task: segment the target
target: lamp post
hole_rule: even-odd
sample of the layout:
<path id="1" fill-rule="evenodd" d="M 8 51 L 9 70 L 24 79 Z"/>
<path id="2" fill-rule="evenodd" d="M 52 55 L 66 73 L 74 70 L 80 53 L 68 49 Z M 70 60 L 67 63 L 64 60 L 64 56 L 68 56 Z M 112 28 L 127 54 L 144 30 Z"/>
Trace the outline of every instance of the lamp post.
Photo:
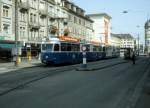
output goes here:
<path id="1" fill-rule="evenodd" d="M 139 49 L 140 51 L 139 44 L 140 44 L 139 41 L 139 32 L 138 34 L 138 38 L 137 36 L 138 42 L 138 57 L 139 55 Z M 140 26 L 138 25 L 135 27 L 140 28 Z"/>
<path id="2" fill-rule="evenodd" d="M 16 55 L 15 62 L 15 66 L 18 66 L 20 62 L 19 60 L 20 60 L 19 56 L 19 52 L 18 49 L 19 51 L 18 46 L 18 0 L 15 0 L 15 57 Z"/>

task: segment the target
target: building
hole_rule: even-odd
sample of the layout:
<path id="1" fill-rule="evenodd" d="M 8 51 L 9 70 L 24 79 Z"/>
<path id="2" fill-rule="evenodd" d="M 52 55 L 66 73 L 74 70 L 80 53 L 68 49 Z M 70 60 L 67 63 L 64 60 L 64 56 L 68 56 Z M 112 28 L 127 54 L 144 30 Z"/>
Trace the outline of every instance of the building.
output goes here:
<path id="1" fill-rule="evenodd" d="M 82 42 L 90 42 L 93 35 L 93 22 L 89 17 L 85 15 L 85 11 L 81 8 L 73 3 L 66 0 L 64 0 L 64 10 L 66 10 L 68 14 L 68 18 L 67 21 L 68 19 L 67 23 L 68 21 L 67 27 L 69 30 L 70 31 L 69 36 L 75 37 L 76 38 L 80 38 Z"/>
<path id="2" fill-rule="evenodd" d="M 59 38 L 63 39 L 63 37 L 74 38 L 79 40 L 83 42 L 89 42 L 91 39 L 93 35 L 93 22 L 90 18 L 85 15 L 85 11 L 81 8 L 73 3 L 69 0 L 19 0 L 15 2 L 17 0 L 1 0 L 0 3 L 0 8 L 1 6 L 0 13 L 0 22 L 1 26 L 0 27 L 0 31 L 1 35 L 8 35 L 6 36 L 0 36 L 0 40 L 4 39 L 2 40 L 6 43 L 4 40 L 11 41 L 14 46 L 15 40 L 15 36 L 18 36 L 17 37 L 18 46 L 21 47 L 21 52 L 22 57 L 27 55 L 27 51 L 30 50 L 32 56 L 37 56 L 40 51 L 40 47 L 42 42 L 47 40 L 48 41 L 52 38 Z M 15 27 L 17 27 L 17 34 L 15 35 Z M 17 13 L 14 15 L 12 14 Z"/>
<path id="3" fill-rule="evenodd" d="M 14 45 L 15 36 L 13 30 L 13 21 L 14 23 L 13 16 L 13 12 L 12 14 L 13 10 L 13 1 L 11 0 L 0 0 L 0 58 L 2 59 L 6 57 L 6 56 L 10 57 L 11 55 L 11 49 Z"/>
<path id="4" fill-rule="evenodd" d="M 111 29 L 111 24 L 110 22 L 111 18 L 108 14 L 104 13 L 100 13 L 96 14 L 90 14 L 86 15 L 88 16 L 94 21 L 93 25 L 94 33 L 94 37 L 92 39 L 93 41 L 97 41 L 104 44 L 105 45 L 110 45 L 111 43 L 110 37 Z"/>
<path id="5" fill-rule="evenodd" d="M 145 24 L 145 52 L 146 54 L 150 54 L 150 20 L 148 20 Z"/>
<path id="6" fill-rule="evenodd" d="M 139 54 L 144 54 L 144 52 L 145 46 L 143 44 L 139 44 Z"/>
<path id="7" fill-rule="evenodd" d="M 132 38 L 134 37 L 129 34 L 120 34 L 121 36 L 121 47 L 126 48 L 130 48 L 134 49 L 135 47 L 135 42 L 134 44 L 135 40 L 136 39 Z"/>
<path id="8" fill-rule="evenodd" d="M 63 39 L 64 35 L 65 36 L 72 38 L 80 39 L 81 40 L 86 41 L 90 40 L 93 32 L 93 27 L 92 25 L 93 21 L 86 16 L 84 15 L 85 11 L 84 10 L 73 3 L 67 0 L 20 0 L 19 3 L 18 13 L 19 17 L 18 16 L 19 25 L 18 23 L 19 36 L 18 41 L 24 45 L 24 52 L 26 51 L 26 47 L 27 45 L 31 46 L 31 52 L 33 52 L 32 55 L 37 55 L 40 50 L 40 45 L 43 40 L 48 40 L 51 38 L 55 37 Z"/>
<path id="9" fill-rule="evenodd" d="M 111 39 L 112 45 L 114 45 L 118 46 L 120 43 L 120 48 L 130 48 L 135 49 L 136 45 L 134 37 L 130 34 L 111 34 L 111 37 L 112 41 Z"/>
<path id="10" fill-rule="evenodd" d="M 122 43 L 122 39 L 119 35 L 111 33 L 111 45 L 113 46 L 120 47 L 122 45 L 121 41 Z"/>

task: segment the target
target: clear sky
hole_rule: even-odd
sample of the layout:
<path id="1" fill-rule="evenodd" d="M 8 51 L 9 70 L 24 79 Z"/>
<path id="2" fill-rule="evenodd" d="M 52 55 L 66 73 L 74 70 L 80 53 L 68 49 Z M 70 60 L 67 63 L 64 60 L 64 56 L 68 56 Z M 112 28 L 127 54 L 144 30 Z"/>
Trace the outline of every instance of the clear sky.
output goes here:
<path id="1" fill-rule="evenodd" d="M 140 39 L 142 42 L 144 42 L 144 25 L 148 18 L 149 20 L 150 16 L 150 0 L 72 0 L 73 2 L 82 8 L 86 11 L 86 14 L 97 13 L 102 13 L 104 12 L 108 14 L 112 17 L 111 23 L 112 29 L 112 33 L 129 33 L 133 35 L 136 38 L 139 33 Z M 129 12 L 127 13 L 123 13 L 126 9 Z M 138 26 L 140 27 L 137 27 Z"/>

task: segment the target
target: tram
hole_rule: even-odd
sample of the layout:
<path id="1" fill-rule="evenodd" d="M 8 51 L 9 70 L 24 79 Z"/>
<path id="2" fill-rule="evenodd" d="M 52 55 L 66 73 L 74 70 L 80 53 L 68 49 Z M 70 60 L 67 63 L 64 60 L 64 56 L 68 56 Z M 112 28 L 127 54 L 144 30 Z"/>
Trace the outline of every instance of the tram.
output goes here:
<path id="1" fill-rule="evenodd" d="M 53 38 L 48 42 L 43 42 L 41 46 L 41 62 L 45 64 L 55 64 L 53 65 L 61 64 L 65 64 L 67 63 L 72 64 L 81 63 L 82 61 L 83 56 L 82 53 L 82 47 L 85 46 L 86 48 L 86 55 L 87 61 L 93 61 L 100 60 L 105 58 L 118 57 L 117 53 L 114 52 L 116 52 L 115 47 L 105 47 L 100 45 L 96 45 L 90 44 L 92 43 L 86 44 L 80 43 L 80 40 L 76 38 L 66 37 L 62 37 L 58 38 Z"/>
<path id="2" fill-rule="evenodd" d="M 124 58 L 125 59 L 131 59 L 132 58 L 133 50 L 132 48 L 120 48 L 120 57 Z"/>

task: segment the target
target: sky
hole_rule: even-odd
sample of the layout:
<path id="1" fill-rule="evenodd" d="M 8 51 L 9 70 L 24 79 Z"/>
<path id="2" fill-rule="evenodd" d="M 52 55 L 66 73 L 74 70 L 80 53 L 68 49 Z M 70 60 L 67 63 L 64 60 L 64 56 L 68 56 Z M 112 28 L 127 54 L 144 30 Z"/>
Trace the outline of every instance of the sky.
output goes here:
<path id="1" fill-rule="evenodd" d="M 99 13 L 106 13 L 112 17 L 111 22 L 112 33 L 129 33 L 136 38 L 138 37 L 138 33 L 140 38 L 141 43 L 144 43 L 144 27 L 145 23 L 150 17 L 150 0 L 72 0 L 75 4 L 79 6 L 86 11 L 86 14 Z M 127 13 L 123 13 L 123 11 L 127 11 Z"/>

